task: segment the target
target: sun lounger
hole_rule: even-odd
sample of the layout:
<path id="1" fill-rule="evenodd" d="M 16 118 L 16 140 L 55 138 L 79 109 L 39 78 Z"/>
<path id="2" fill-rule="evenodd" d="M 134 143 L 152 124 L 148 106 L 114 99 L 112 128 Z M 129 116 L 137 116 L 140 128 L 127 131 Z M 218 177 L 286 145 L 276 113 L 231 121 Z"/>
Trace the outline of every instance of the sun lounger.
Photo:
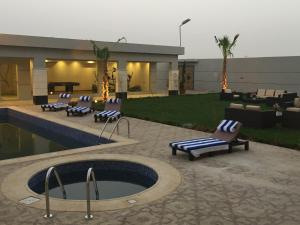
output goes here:
<path id="1" fill-rule="evenodd" d="M 80 96 L 79 100 L 76 106 L 72 107 L 70 107 L 66 109 L 67 115 L 68 117 L 71 113 L 72 116 L 77 116 L 75 115 L 82 116 L 92 112 L 92 107 L 91 109 L 92 102 L 92 98 L 89 96 Z"/>
<path id="2" fill-rule="evenodd" d="M 60 93 L 62 94 L 59 94 L 57 102 L 48 104 L 45 104 L 41 105 L 42 110 L 45 111 L 47 108 L 50 111 L 56 111 L 60 110 L 65 109 L 68 107 L 68 103 L 70 102 L 71 98 L 71 94 L 64 93 Z"/>
<path id="3" fill-rule="evenodd" d="M 110 99 L 105 102 L 105 107 L 103 111 L 95 113 L 94 116 L 95 122 L 100 121 L 107 121 L 108 118 L 111 118 L 112 121 L 115 120 L 119 119 L 121 116 L 121 111 L 120 113 L 121 107 L 121 103 L 122 105 L 121 99 L 117 98 L 113 99 Z"/>
<path id="4" fill-rule="evenodd" d="M 172 149 L 172 155 L 176 155 L 177 150 L 187 153 L 191 162 L 195 157 L 199 157 L 201 154 L 223 150 L 228 150 L 226 151 L 231 152 L 233 146 L 244 145 L 246 151 L 249 149 L 249 141 L 240 140 L 237 138 L 242 123 L 236 121 L 230 120 L 223 120 L 218 126 L 214 134 L 209 137 L 205 138 L 200 138 L 188 140 L 178 141 L 170 143 L 169 145 Z"/>

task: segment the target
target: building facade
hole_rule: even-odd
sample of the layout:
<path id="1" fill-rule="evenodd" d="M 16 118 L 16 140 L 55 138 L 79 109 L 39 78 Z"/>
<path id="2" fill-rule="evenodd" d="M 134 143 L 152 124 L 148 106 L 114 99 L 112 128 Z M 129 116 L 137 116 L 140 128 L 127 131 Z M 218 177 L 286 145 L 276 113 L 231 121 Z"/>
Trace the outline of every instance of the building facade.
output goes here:
<path id="1" fill-rule="evenodd" d="M 83 40 L 56 38 L 16 35 L 0 34 L 0 93 L 2 99 L 33 99 L 34 104 L 41 104 L 48 101 L 48 96 L 63 91 L 68 91 L 73 92 L 78 95 L 83 94 L 88 94 L 101 95 L 101 84 L 103 73 L 103 65 L 97 61 L 93 53 L 92 46 L 89 40 Z M 110 55 L 108 66 L 110 92 L 114 92 L 117 97 L 127 98 L 127 91 L 147 93 L 153 93 L 161 91 L 167 91 L 172 95 L 178 94 L 178 81 L 179 77 L 178 68 L 178 55 L 184 54 L 184 48 L 180 47 L 136 44 L 108 42 L 103 42 L 97 41 L 96 43 L 99 48 L 109 47 Z"/>

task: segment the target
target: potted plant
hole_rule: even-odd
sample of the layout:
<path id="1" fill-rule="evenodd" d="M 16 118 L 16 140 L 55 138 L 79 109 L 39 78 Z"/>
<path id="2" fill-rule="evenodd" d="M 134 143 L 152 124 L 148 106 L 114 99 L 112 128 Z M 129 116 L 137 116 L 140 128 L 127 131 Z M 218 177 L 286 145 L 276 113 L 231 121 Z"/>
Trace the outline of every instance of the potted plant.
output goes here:
<path id="1" fill-rule="evenodd" d="M 105 47 L 102 49 L 99 48 L 94 41 L 90 41 L 93 46 L 93 52 L 97 59 L 97 64 L 96 75 L 98 78 L 98 61 L 101 61 L 103 64 L 103 68 L 102 87 L 102 96 L 103 100 L 107 100 L 109 95 L 109 79 L 108 70 L 107 66 L 109 57 L 110 57 L 110 53 L 108 47 Z M 97 90 L 98 92 L 98 89 Z"/>

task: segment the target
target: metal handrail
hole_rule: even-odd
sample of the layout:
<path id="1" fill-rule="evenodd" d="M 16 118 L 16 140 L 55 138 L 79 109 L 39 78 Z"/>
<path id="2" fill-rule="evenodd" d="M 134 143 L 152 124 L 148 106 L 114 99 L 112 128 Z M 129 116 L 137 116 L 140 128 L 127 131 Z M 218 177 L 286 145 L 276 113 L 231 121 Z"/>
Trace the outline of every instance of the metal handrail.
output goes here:
<path id="1" fill-rule="evenodd" d="M 107 126 L 108 122 L 114 119 L 114 117 L 108 117 L 108 119 L 107 119 L 105 124 L 104 127 L 103 127 L 101 132 L 98 138 L 98 146 L 101 142 L 100 141 L 102 137 L 103 133 Z"/>
<path id="2" fill-rule="evenodd" d="M 99 193 L 97 183 L 95 178 L 95 174 L 93 170 L 93 168 L 89 168 L 87 173 L 86 186 L 86 190 L 87 208 L 87 213 L 85 217 L 85 219 L 92 219 L 93 217 L 92 213 L 91 215 L 90 197 L 90 180 L 92 176 L 96 198 L 96 200 L 99 200 Z"/>
<path id="3" fill-rule="evenodd" d="M 55 167 L 50 167 L 47 172 L 46 174 L 45 185 L 45 191 L 46 209 L 46 215 L 45 213 L 44 218 L 52 218 L 53 216 L 54 215 L 50 213 L 50 209 L 49 192 L 49 180 L 52 173 L 53 171 L 57 180 L 62 192 L 64 200 L 65 198 L 66 200 L 66 192 L 63 184 L 62 183 L 58 173 Z"/>
<path id="4" fill-rule="evenodd" d="M 110 140 L 116 128 L 117 128 L 117 132 L 119 135 L 119 124 L 121 120 L 123 120 L 127 121 L 128 135 L 128 139 L 130 136 L 130 122 L 127 118 L 123 117 L 119 118 L 114 127 L 113 128 L 113 129 L 108 139 L 109 140 Z"/>

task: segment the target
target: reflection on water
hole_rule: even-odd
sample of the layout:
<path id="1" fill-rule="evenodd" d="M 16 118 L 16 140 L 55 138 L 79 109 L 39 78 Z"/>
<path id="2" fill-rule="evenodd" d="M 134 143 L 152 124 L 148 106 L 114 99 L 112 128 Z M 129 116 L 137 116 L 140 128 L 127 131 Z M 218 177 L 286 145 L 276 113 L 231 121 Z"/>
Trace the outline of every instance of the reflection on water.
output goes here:
<path id="1" fill-rule="evenodd" d="M 40 154 L 44 153 L 53 152 L 65 149 L 63 146 L 36 134 L 30 132 L 26 130 L 7 123 L 0 123 L 0 160 L 5 159 L 14 158 L 24 156 Z"/>

